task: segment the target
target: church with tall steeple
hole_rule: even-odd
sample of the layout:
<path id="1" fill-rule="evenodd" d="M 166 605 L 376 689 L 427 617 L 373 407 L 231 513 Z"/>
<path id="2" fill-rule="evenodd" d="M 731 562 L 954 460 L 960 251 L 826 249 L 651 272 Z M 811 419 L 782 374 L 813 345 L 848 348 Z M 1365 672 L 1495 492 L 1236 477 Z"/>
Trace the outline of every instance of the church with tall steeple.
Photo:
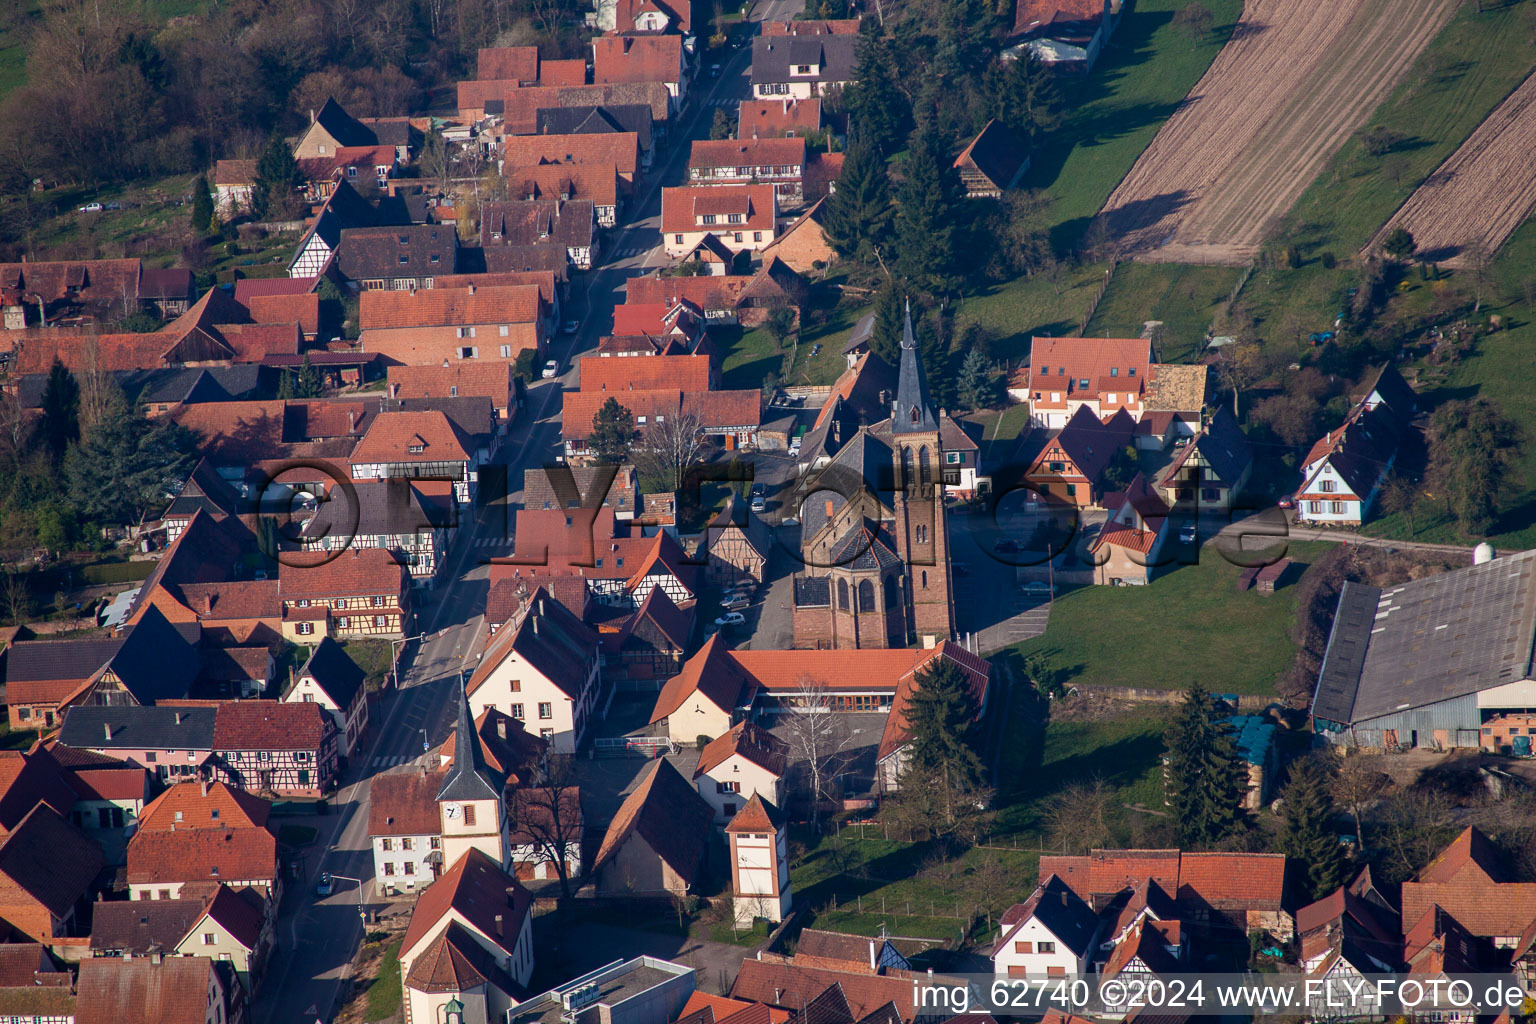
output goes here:
<path id="1" fill-rule="evenodd" d="M 479 849 L 505 870 L 509 867 L 511 855 L 509 822 L 504 797 L 507 777 L 488 765 L 471 716 L 468 698 L 461 687 L 458 716 L 455 728 L 454 756 L 437 794 L 442 842 L 443 864 L 451 865 L 470 848 Z"/>
<path id="2" fill-rule="evenodd" d="M 945 429 L 959 431 L 931 402 L 907 306 L 894 391 L 880 391 L 881 407 L 888 417 L 872 424 L 861 424 L 846 437 L 838 437 L 835 453 L 800 482 L 798 499 L 802 529 L 801 568 L 794 580 L 794 626 L 796 647 L 845 648 L 896 648 L 952 638 L 954 625 L 947 528 L 942 501 Z"/>

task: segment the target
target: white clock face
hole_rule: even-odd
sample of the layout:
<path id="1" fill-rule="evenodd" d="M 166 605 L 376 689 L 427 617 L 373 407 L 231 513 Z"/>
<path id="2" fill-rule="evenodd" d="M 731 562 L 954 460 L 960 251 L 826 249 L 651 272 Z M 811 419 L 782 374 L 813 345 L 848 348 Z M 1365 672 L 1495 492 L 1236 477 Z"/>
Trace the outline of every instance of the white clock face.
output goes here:
<path id="1" fill-rule="evenodd" d="M 456 803 L 447 803 L 444 808 L 444 812 L 449 819 L 453 819 L 457 818 L 460 812 L 460 805 Z"/>

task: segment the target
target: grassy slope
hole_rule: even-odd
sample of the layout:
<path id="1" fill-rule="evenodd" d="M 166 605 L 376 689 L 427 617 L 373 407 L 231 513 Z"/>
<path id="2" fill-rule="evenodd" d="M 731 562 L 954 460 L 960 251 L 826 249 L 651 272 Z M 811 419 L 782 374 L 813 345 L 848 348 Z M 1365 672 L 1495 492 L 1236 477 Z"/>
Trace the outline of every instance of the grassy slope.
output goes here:
<path id="1" fill-rule="evenodd" d="M 1045 634 L 1015 646 L 1022 655 L 1041 652 L 1068 673 L 1067 685 L 1080 684 L 1182 689 L 1198 681 L 1225 692 L 1264 694 L 1271 692 L 1274 678 L 1289 662 L 1294 648 L 1289 633 L 1295 614 L 1295 587 L 1287 585 L 1271 596 L 1236 592 L 1234 584 L 1243 571 L 1206 546 L 1198 564 L 1168 568 L 1149 585 L 1135 588 L 1082 587 L 1067 591 L 1055 600 Z M 1322 546 L 1318 544 L 1291 544 L 1291 556 L 1303 562 Z"/>
<path id="2" fill-rule="evenodd" d="M 1109 337 L 1139 337 L 1146 320 L 1162 320 L 1164 342 L 1158 358 L 1171 362 L 1193 362 L 1219 306 L 1227 300 L 1242 271 L 1230 267 L 1143 263 L 1127 263 L 1119 266 L 1087 329 L 1086 336 Z"/>
<path id="3" fill-rule="evenodd" d="M 1381 126 L 1401 132 L 1408 140 L 1394 152 L 1378 159 L 1366 155 L 1357 140 L 1348 141 L 1299 201 L 1291 217 L 1297 227 L 1291 239 L 1316 249 L 1333 249 L 1340 257 L 1352 254 L 1365 243 L 1427 175 L 1444 160 L 1536 65 L 1536 52 L 1530 47 L 1530 4 L 1513 4 L 1478 15 L 1471 4 L 1464 6 L 1422 54 L 1401 85 L 1372 117 L 1369 126 Z M 1403 172 L 1394 181 L 1393 168 Z"/>
<path id="4" fill-rule="evenodd" d="M 1174 13 L 1185 5 L 1185 0 L 1140 0 L 1122 19 L 1100 60 L 1074 99 L 1074 107 L 1036 158 L 1024 183 L 1044 189 L 1052 201 L 1053 239 L 1059 248 L 1071 248 L 1107 197 L 1213 61 L 1241 13 L 1241 0 L 1203 0 L 1215 17 L 1216 29 L 1197 46 L 1170 25 Z"/>

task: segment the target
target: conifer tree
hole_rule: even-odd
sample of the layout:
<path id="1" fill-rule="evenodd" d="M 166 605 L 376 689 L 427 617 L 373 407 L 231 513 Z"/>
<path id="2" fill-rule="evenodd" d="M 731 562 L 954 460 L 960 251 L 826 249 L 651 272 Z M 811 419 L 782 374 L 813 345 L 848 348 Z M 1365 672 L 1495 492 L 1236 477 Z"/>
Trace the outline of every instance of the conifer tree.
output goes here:
<path id="1" fill-rule="evenodd" d="M 214 220 L 214 207 L 207 178 L 200 175 L 193 184 L 190 223 L 191 229 L 195 234 L 208 232 Z"/>
<path id="2" fill-rule="evenodd" d="M 852 118 L 851 125 L 866 135 L 869 142 L 879 154 L 888 157 L 896 151 L 911 130 L 912 120 L 911 104 L 899 85 L 900 76 L 889 40 L 866 35 L 861 41 L 854 82 L 847 87 L 847 108 Z"/>
<path id="3" fill-rule="evenodd" d="M 850 130 L 843 166 L 834 191 L 825 199 L 822 224 L 827 241 L 839 255 L 865 262 L 874 261 L 874 250 L 885 242 L 893 213 L 888 175 L 885 164 L 862 131 Z"/>
<path id="4" fill-rule="evenodd" d="M 947 824 L 953 825 L 984 786 L 986 769 L 974 748 L 974 736 L 979 709 L 965 672 L 954 661 L 935 659 L 934 667 L 919 675 L 907 709 L 907 717 L 910 735 L 910 756 L 903 771 L 904 780 L 927 786 Z"/>
<path id="5" fill-rule="evenodd" d="M 872 352 L 889 366 L 895 368 L 899 362 L 899 350 L 903 331 L 904 315 L 903 300 L 894 281 L 887 280 L 877 295 L 874 325 L 870 337 L 870 345 Z"/>
<path id="6" fill-rule="evenodd" d="M 1197 683 L 1188 692 L 1175 720 L 1167 733 L 1166 786 L 1169 805 L 1183 845 L 1196 848 L 1208 847 L 1236 831 L 1241 821 L 1241 803 L 1247 782 L 1233 743 L 1229 726 L 1219 718 L 1211 695 Z"/>
<path id="7" fill-rule="evenodd" d="M 897 265 L 903 277 L 924 288 L 936 292 L 950 292 L 958 282 L 957 253 L 960 231 L 961 204 L 965 202 L 963 189 L 942 137 L 930 121 L 915 132 L 909 145 L 904 181 L 897 193 L 897 217 L 896 221 Z"/>
<path id="8" fill-rule="evenodd" d="M 615 398 L 609 397 L 593 417 L 593 428 L 587 442 L 600 464 L 617 464 L 623 461 L 630 447 L 638 437 L 633 414 L 630 409 L 619 404 Z"/>
<path id="9" fill-rule="evenodd" d="M 283 216 L 291 204 L 294 189 L 300 181 L 300 174 L 295 160 L 285 141 L 275 133 L 267 142 L 257 161 L 257 172 L 252 193 L 252 212 L 257 220 L 263 220 L 272 215 Z"/>
<path id="10" fill-rule="evenodd" d="M 1291 766 L 1290 779 L 1282 794 L 1281 827 L 1277 847 L 1297 866 L 1296 879 L 1307 901 L 1316 900 L 1331 893 L 1346 881 L 1348 866 L 1344 851 L 1330 823 L 1336 811 L 1332 796 L 1333 774 L 1330 766 L 1315 755 L 1299 759 Z"/>
<path id="11" fill-rule="evenodd" d="M 57 465 L 61 462 L 69 445 L 79 439 L 80 387 L 74 376 L 56 357 L 50 370 L 42 398 L 42 435 L 53 463 Z"/>

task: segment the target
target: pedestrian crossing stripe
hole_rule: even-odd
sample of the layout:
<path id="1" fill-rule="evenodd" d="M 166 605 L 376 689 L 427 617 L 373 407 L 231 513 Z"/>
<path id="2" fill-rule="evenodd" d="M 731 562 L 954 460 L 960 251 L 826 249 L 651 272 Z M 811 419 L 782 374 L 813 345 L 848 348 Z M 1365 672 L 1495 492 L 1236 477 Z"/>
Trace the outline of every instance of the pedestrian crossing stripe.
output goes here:
<path id="1" fill-rule="evenodd" d="M 376 756 L 371 763 L 371 767 L 375 769 L 393 767 L 398 766 L 409 759 L 409 755 L 397 755 L 393 756 Z"/>

